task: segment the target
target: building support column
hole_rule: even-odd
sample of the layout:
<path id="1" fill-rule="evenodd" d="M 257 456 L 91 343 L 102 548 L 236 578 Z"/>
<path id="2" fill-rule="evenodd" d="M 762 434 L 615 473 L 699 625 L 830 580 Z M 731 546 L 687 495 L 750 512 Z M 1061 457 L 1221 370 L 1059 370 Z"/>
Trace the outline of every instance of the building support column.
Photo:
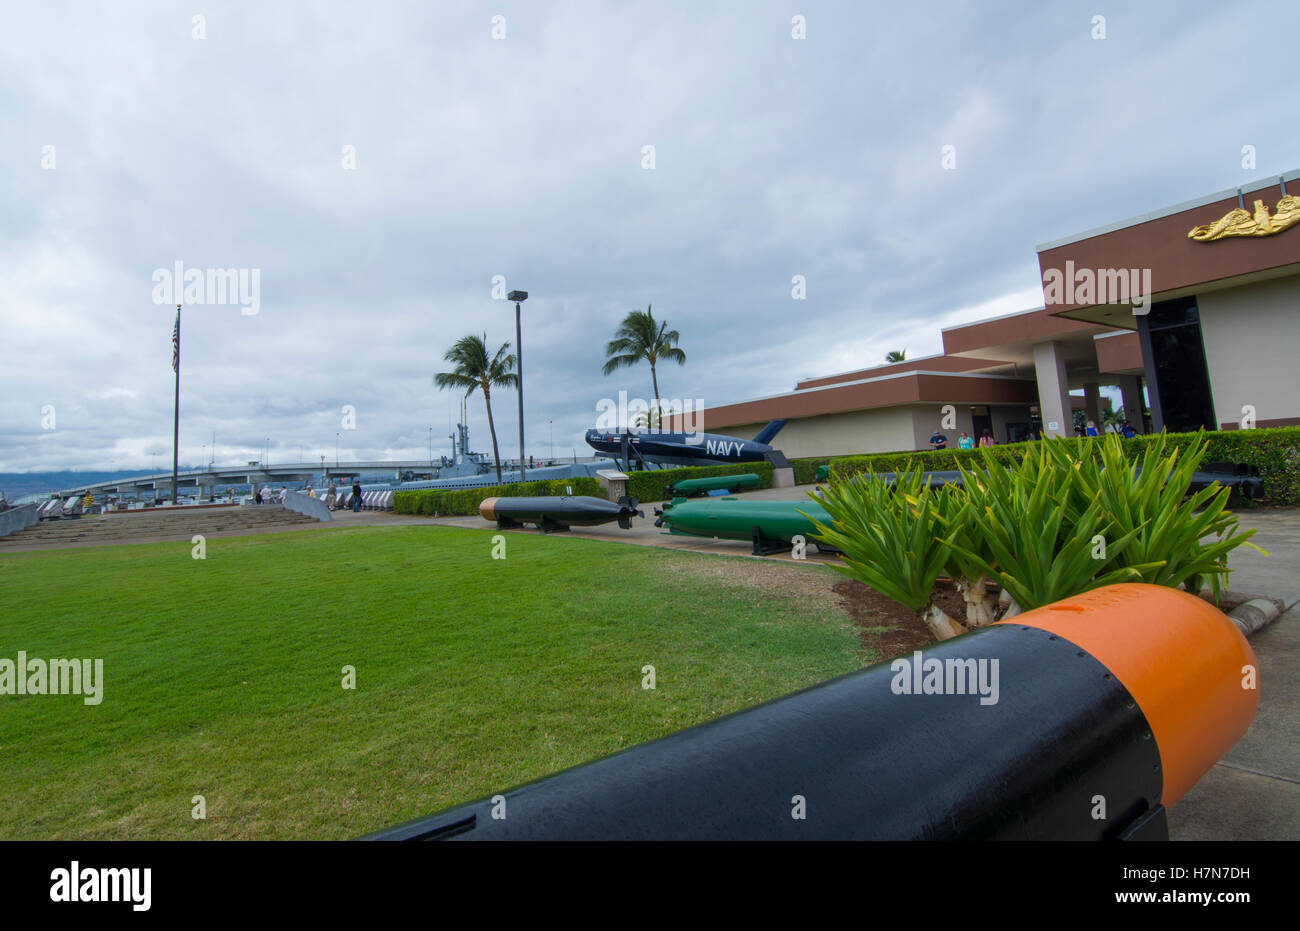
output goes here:
<path id="1" fill-rule="evenodd" d="M 1043 436 L 1073 436 L 1073 426 L 1067 376 L 1061 343 L 1052 341 L 1034 345 L 1034 359 L 1038 390 L 1038 402 Z"/>
<path id="2" fill-rule="evenodd" d="M 1122 375 L 1117 377 L 1117 385 L 1120 389 L 1124 416 L 1137 433 L 1145 433 L 1145 425 L 1143 417 L 1143 402 L 1141 389 L 1138 375 Z"/>
<path id="3" fill-rule="evenodd" d="M 1100 433 L 1102 429 L 1102 419 L 1099 388 L 1097 383 L 1084 384 L 1085 410 L 1085 418 L 1097 427 Z"/>

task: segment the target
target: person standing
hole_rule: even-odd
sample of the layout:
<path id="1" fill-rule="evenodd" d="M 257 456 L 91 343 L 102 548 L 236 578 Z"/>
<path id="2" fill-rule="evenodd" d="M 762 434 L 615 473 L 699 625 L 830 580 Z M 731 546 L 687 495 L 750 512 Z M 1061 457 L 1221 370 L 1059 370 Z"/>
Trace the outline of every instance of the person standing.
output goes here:
<path id="1" fill-rule="evenodd" d="M 1095 437 L 1099 436 L 1099 432 L 1094 421 L 1088 419 L 1086 426 L 1085 435 L 1089 437 Z"/>
<path id="2" fill-rule="evenodd" d="M 962 431 L 959 437 L 959 449 L 966 450 L 973 449 L 975 444 L 973 439 L 966 431 Z"/>
<path id="3" fill-rule="evenodd" d="M 995 440 L 991 432 L 991 430 L 986 428 L 983 432 L 978 445 L 983 448 L 990 448 L 996 445 Z"/>
<path id="4" fill-rule="evenodd" d="M 351 508 L 355 512 L 360 512 L 362 489 L 358 478 L 354 482 L 352 488 Z"/>
<path id="5" fill-rule="evenodd" d="M 329 510 L 335 510 L 337 502 L 337 493 L 335 484 L 331 481 L 328 487 L 326 498 L 326 503 Z"/>
<path id="6" fill-rule="evenodd" d="M 937 430 L 930 438 L 929 442 L 931 450 L 937 450 L 946 449 L 947 443 L 947 437 Z"/>

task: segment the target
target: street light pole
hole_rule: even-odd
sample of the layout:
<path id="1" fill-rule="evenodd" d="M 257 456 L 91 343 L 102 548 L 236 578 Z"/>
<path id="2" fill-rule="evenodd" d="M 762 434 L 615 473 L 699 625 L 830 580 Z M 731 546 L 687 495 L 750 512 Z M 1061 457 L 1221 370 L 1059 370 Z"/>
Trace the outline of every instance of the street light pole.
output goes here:
<path id="1" fill-rule="evenodd" d="M 521 484 L 525 479 L 525 450 L 523 384 L 522 363 L 521 328 L 521 303 L 529 297 L 527 291 L 516 291 L 509 292 L 507 299 L 515 302 L 516 316 L 516 359 L 518 390 L 519 456 L 519 480 Z"/>

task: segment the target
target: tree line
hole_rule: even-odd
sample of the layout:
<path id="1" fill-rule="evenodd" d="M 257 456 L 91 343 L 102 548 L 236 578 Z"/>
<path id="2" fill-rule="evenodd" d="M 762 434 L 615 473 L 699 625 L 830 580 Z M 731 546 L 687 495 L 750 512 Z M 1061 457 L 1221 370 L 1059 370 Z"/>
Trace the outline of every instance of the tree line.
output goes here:
<path id="1" fill-rule="evenodd" d="M 481 335 L 469 334 L 458 339 L 442 358 L 452 366 L 452 370 L 434 374 L 434 384 L 441 390 L 464 390 L 466 399 L 480 390 L 484 398 L 492 441 L 493 455 L 498 482 L 502 474 L 491 401 L 492 388 L 519 389 L 515 357 L 507 340 L 494 352 L 490 352 L 487 333 Z M 626 315 L 605 348 L 606 361 L 601 369 L 606 377 L 623 368 L 631 368 L 646 360 L 650 366 L 654 399 L 660 398 L 657 375 L 657 365 L 664 361 L 685 364 L 685 352 L 677 344 L 681 336 L 677 330 L 670 330 L 666 321 L 656 321 L 649 303 L 645 311 L 635 310 Z"/>

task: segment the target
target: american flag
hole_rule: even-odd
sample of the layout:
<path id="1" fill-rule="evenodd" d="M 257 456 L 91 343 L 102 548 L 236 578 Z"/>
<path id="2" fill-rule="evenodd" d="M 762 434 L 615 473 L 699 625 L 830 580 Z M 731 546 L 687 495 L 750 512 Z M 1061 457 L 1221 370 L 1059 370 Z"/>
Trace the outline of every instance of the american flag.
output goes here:
<path id="1" fill-rule="evenodd" d="M 172 336 L 172 349 L 173 349 L 171 366 L 174 372 L 178 372 L 179 350 L 179 339 L 180 307 L 178 304 L 176 321 Z"/>

